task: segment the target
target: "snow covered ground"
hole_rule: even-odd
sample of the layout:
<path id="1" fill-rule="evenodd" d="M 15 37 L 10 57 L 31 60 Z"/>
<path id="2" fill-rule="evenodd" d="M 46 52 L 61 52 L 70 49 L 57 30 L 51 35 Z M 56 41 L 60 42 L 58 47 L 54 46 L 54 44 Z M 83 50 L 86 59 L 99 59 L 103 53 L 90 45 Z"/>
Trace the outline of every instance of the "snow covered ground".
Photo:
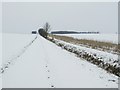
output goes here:
<path id="1" fill-rule="evenodd" d="M 114 66 L 115 64 L 117 68 L 118 66 L 119 68 L 118 59 L 118 55 L 110 53 L 103 51 L 98 50 L 96 49 L 88 48 L 84 46 L 81 46 L 69 43 L 66 42 L 61 40 L 57 40 L 57 43 L 60 43 L 65 44 L 63 45 L 69 48 L 73 48 L 74 46 L 74 50 L 81 51 L 82 52 L 83 50 L 83 53 L 86 52 L 90 55 L 92 55 L 95 57 L 101 58 L 102 61 L 106 63 L 110 63 L 109 64 Z M 94 56 L 94 55 L 95 55 L 96 56 Z"/>
<path id="2" fill-rule="evenodd" d="M 15 35 L 11 34 L 3 34 L 2 36 L 3 40 L 2 38 L 3 41 L 2 42 L 3 47 L 2 45 L 2 50 L 3 58 L 2 56 L 3 60 L 3 63 L 7 62 L 5 61 L 8 60 L 13 59 L 23 50 L 24 50 L 25 45 L 27 45 L 35 36 L 36 35 L 22 34 L 23 35 L 19 34 L 13 34 Z"/>
<path id="3" fill-rule="evenodd" d="M 93 40 L 107 42 L 111 42 L 117 44 L 118 42 L 118 34 L 58 34 L 60 35 L 72 37 L 79 39 L 82 39 Z"/>
<path id="4" fill-rule="evenodd" d="M 48 41 L 42 37 L 38 35 L 37 37 L 34 35 L 11 34 L 10 34 L 4 34 L 3 37 L 3 46 L 4 44 L 3 48 L 3 59 L 2 57 L 3 63 L 2 62 L 3 67 L 7 62 L 8 67 L 7 67 L 2 75 L 2 87 L 5 88 L 52 88 L 50 87 L 57 88 L 118 88 L 118 77 L 114 75 L 108 73 L 104 70 L 90 63 L 85 60 L 77 58 L 74 54 L 70 53 L 63 49 L 62 49 L 53 43 Z M 8 64 L 9 60 L 11 62 Z M 115 82 L 112 81 L 115 80 Z"/>
<path id="5" fill-rule="evenodd" d="M 1 68 L 2 60 L 2 33 L 0 33 L 0 66 Z M 0 90 L 2 87 L 2 79 L 0 74 Z"/>

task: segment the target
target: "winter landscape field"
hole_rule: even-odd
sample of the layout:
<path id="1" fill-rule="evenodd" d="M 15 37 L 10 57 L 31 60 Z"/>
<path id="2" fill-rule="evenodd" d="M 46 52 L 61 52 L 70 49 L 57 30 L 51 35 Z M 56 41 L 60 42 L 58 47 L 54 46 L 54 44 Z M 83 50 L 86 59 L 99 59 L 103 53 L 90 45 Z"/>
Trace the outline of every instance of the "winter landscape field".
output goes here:
<path id="1" fill-rule="evenodd" d="M 82 39 L 93 40 L 100 41 L 109 42 L 117 44 L 118 42 L 118 34 L 114 34 L 108 33 L 104 34 L 106 33 L 102 33 L 100 34 L 64 34 L 61 36 L 67 36 L 72 37 L 78 39 Z"/>
<path id="2" fill-rule="evenodd" d="M 2 45 L 3 51 L 3 59 L 1 71 L 2 79 L 2 87 L 5 88 L 33 88 L 118 88 L 118 76 L 115 75 L 110 73 L 103 69 L 89 62 L 88 61 L 78 57 L 74 54 L 70 52 L 69 52 L 62 48 L 47 40 L 41 36 L 40 35 L 24 34 L 2 34 L 3 46 Z M 86 52 L 93 52 L 100 55 L 103 55 L 104 58 L 115 58 L 111 60 L 117 59 L 117 55 L 111 54 L 88 48 L 82 47 L 80 45 L 79 49 L 83 50 L 84 49 L 88 51 Z M 110 62 L 106 60 L 108 59 L 104 59 L 105 61 L 103 62 Z M 59 42 L 63 42 L 67 44 L 67 42 L 61 41 Z M 112 60 L 111 62 L 109 63 L 114 64 Z M 78 47 L 78 46 L 73 45 L 73 46 Z"/>
<path id="3" fill-rule="evenodd" d="M 84 0 L 81 2 L 36 2 L 32 0 L 34 2 L 16 2 L 13 0 L 15 2 L 2 2 L 2 17 L 1 21 L 2 27 L 0 33 L 0 64 L 1 62 L 0 70 L 1 68 L 0 77 L 0 87 L 5 88 L 50 88 L 108 88 L 106 89 L 114 88 L 118 88 L 119 83 L 118 79 L 120 76 L 120 67 L 119 60 L 118 56 L 120 55 L 120 43 L 118 37 L 118 16 L 120 16 L 118 12 L 118 2 L 108 2 L 100 0 L 97 2 L 90 0 L 90 2 L 83 2 L 87 0 Z M 16 0 L 21 1 L 23 0 Z"/>

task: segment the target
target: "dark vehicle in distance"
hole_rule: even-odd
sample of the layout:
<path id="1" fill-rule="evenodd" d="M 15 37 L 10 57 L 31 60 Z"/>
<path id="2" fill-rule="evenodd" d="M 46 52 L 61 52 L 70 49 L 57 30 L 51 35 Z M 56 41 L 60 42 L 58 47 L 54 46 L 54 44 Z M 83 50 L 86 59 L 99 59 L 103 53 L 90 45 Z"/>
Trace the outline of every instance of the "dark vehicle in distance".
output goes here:
<path id="1" fill-rule="evenodd" d="M 38 31 L 39 34 L 45 38 L 47 38 L 48 33 L 42 28 L 41 27 Z"/>
<path id="2" fill-rule="evenodd" d="M 32 31 L 32 34 L 37 34 L 37 31 Z"/>

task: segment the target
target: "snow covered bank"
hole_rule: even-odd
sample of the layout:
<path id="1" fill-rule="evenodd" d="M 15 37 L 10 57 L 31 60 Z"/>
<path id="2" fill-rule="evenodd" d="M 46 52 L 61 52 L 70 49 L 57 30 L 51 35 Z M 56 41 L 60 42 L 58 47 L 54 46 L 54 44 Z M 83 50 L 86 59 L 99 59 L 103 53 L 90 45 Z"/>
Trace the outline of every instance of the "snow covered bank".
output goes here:
<path id="1" fill-rule="evenodd" d="M 32 44 L 24 53 L 23 55 L 16 59 L 16 62 L 9 67 L 6 72 L 2 74 L 3 78 L 2 77 L 3 83 L 3 88 L 118 88 L 118 77 L 112 74 L 107 73 L 107 72 L 100 68 L 90 63 L 85 60 L 75 57 L 75 55 L 63 49 L 62 49 L 56 45 L 40 36 L 38 36 L 38 37 Z M 20 41 L 27 44 L 29 44 L 25 42 L 31 41 L 30 42 L 36 37 L 32 36 L 28 36 L 31 38 L 28 38 L 27 34 L 26 37 L 23 35 L 14 35 L 9 37 L 9 34 L 8 37 L 8 41 L 12 39 L 12 38 L 14 39 L 15 40 L 10 42 L 13 43 L 14 46 L 18 46 L 18 48 L 16 48 L 21 50 L 21 44 L 17 43 L 15 43 L 19 40 L 14 38 L 17 37 L 22 38 L 22 41 Z"/>
<path id="2" fill-rule="evenodd" d="M 113 43 L 118 44 L 118 34 L 58 34 L 60 35 L 67 36 L 79 39 L 83 39 L 92 40 L 105 42 L 109 42 Z"/>
<path id="3" fill-rule="evenodd" d="M 73 44 L 65 42 L 61 40 L 53 39 L 48 39 L 57 45 L 61 47 L 70 52 L 74 53 L 79 57 L 85 59 L 90 62 L 106 70 L 111 73 L 116 74 L 114 75 L 120 76 L 120 67 L 118 62 L 118 60 L 119 62 L 118 55 L 109 53 L 106 52 L 93 49 L 84 47 L 85 46 L 80 46 Z"/>

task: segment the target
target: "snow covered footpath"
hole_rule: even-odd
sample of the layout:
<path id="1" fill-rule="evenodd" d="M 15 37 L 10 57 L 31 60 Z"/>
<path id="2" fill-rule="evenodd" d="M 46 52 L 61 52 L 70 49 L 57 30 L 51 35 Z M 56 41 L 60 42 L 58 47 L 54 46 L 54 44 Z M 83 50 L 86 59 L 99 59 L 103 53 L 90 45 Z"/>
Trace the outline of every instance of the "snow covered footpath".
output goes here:
<path id="1" fill-rule="evenodd" d="M 6 71 L 2 74 L 2 87 L 5 88 L 52 88 L 50 87 L 57 88 L 118 88 L 118 77 L 108 73 L 104 70 L 100 68 L 97 67 L 97 66 L 90 63 L 85 60 L 77 58 L 74 54 L 70 53 L 63 49 L 62 49 L 53 43 L 48 41 L 42 37 L 40 36 L 38 36 L 36 40 L 32 43 L 22 55 L 14 60 L 14 63 L 10 64 Z M 12 46 L 16 48 L 12 51 L 11 55 L 13 54 L 17 55 L 16 52 L 20 50 L 15 51 L 17 50 L 16 49 L 20 49 L 21 51 L 21 47 L 27 46 L 25 45 L 35 38 L 35 36 L 30 35 L 26 36 L 22 35 L 18 35 L 10 34 L 12 35 L 7 35 L 7 36 L 6 40 L 10 40 L 11 41 L 9 42 L 13 44 L 9 44 L 8 43 L 8 47 L 10 47 L 9 45 L 14 45 Z M 6 55 L 6 58 L 3 58 L 4 63 L 3 64 L 7 62 L 7 60 L 11 60 L 9 52 L 7 57 Z M 7 49 L 12 50 L 11 48 L 9 49 L 9 48 Z M 115 82 L 112 81 L 114 80 Z M 12 40 L 13 38 L 13 42 Z"/>
<path id="2" fill-rule="evenodd" d="M 58 34 L 60 35 L 67 36 L 79 39 L 83 39 L 92 40 L 105 42 L 109 42 L 117 44 L 118 42 L 118 34 Z"/>

